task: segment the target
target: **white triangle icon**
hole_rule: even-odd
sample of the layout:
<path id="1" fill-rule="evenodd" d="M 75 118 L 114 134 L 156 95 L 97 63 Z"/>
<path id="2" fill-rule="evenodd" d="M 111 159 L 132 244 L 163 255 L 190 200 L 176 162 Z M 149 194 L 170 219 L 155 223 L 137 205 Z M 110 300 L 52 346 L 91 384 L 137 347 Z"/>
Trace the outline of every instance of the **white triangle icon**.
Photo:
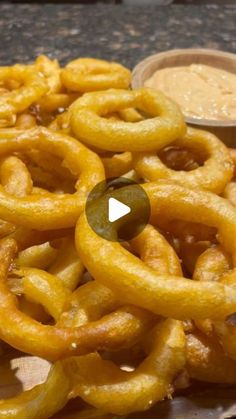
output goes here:
<path id="1" fill-rule="evenodd" d="M 108 218 L 109 222 L 113 222 L 121 218 L 131 212 L 131 208 L 118 200 L 114 198 L 109 198 L 108 203 Z"/>

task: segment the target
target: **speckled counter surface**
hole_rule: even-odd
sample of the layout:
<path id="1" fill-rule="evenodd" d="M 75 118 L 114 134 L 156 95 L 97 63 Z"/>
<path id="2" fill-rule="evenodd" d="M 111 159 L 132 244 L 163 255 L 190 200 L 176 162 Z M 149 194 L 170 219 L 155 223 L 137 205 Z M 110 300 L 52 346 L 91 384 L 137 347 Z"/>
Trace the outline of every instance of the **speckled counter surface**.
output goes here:
<path id="1" fill-rule="evenodd" d="M 91 56 L 120 61 L 131 68 L 140 60 L 150 54 L 173 48 L 198 47 L 214 48 L 226 51 L 236 52 L 236 6 L 190 6 L 174 5 L 166 7 L 154 7 L 150 8 L 138 7 L 97 5 L 93 6 L 70 4 L 11 4 L 0 1 L 0 65 L 9 64 L 20 61 L 27 62 L 42 53 L 47 54 L 51 57 L 57 57 L 63 64 L 74 57 L 83 56 Z"/>

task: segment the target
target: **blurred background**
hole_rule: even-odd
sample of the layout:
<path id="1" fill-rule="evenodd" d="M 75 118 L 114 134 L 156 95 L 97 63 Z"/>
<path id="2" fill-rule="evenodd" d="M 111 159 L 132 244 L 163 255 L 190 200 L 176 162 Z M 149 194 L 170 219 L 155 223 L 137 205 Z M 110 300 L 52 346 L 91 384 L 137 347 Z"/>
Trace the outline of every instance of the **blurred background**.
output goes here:
<path id="1" fill-rule="evenodd" d="M 110 4 L 136 5 L 145 6 L 154 6 L 163 5 L 161 6 L 172 4 L 191 4 L 196 5 L 219 4 L 223 6 L 230 4 L 236 4 L 236 0 L 40 0 L 0 0 L 0 2 L 19 3 L 65 3 L 91 4 L 99 3 Z"/>
<path id="2" fill-rule="evenodd" d="M 1 36 L 0 61 L 1 66 L 17 62 L 28 62 L 34 60 L 36 56 L 43 54 L 58 58 L 63 65 L 75 57 L 91 56 L 119 62 L 130 68 L 149 55 L 175 48 L 203 48 L 218 49 L 236 53 L 236 0 L 0 0 L 0 32 Z"/>

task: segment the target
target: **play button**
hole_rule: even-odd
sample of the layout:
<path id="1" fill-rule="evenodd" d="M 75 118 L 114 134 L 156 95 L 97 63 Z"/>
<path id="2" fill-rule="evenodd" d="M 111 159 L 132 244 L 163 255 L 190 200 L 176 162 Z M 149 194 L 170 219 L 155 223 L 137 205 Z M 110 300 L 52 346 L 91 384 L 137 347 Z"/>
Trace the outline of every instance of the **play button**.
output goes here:
<path id="1" fill-rule="evenodd" d="M 131 180 L 123 177 L 108 179 L 97 184 L 89 194 L 86 204 L 86 214 L 88 222 L 93 231 L 104 239 L 111 241 L 129 241 L 141 232 L 149 221 L 150 213 L 150 205 L 148 197 L 142 186 Z"/>
<path id="2" fill-rule="evenodd" d="M 108 218 L 109 222 L 114 222 L 131 212 L 131 208 L 114 198 L 109 198 L 108 201 Z"/>

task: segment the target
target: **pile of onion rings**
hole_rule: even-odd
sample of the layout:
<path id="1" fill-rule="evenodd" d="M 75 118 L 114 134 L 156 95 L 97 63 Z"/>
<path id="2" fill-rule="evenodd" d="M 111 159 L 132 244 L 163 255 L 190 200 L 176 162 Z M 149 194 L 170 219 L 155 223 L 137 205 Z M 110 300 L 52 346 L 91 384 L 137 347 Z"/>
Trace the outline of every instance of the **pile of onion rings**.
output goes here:
<path id="1" fill-rule="evenodd" d="M 11 67 L 0 67 L 0 366 L 10 349 L 50 361 L 51 367 L 46 381 L 11 398 L 0 400 L 0 418 L 34 419 L 63 418 L 61 411 L 71 399 L 80 398 L 81 406 L 73 418 L 112 418 L 146 410 L 165 398 L 170 398 L 197 381 L 222 384 L 236 383 L 236 220 L 236 150 L 229 149 L 211 133 L 187 127 L 179 107 L 162 93 L 149 89 L 130 90 L 131 72 L 120 64 L 89 58 L 78 58 L 62 69 L 57 61 L 40 55 L 32 65 L 18 64 Z M 149 198 L 151 210 L 149 222 L 140 234 L 128 242 L 108 241 L 96 234 L 89 225 L 85 210 L 86 199 L 93 187 L 108 178 L 121 176 L 139 183 Z M 115 198 L 121 201 L 124 194 L 132 196 L 133 203 L 141 212 L 131 184 L 113 192 Z M 100 197 L 98 205 L 106 198 Z"/>

